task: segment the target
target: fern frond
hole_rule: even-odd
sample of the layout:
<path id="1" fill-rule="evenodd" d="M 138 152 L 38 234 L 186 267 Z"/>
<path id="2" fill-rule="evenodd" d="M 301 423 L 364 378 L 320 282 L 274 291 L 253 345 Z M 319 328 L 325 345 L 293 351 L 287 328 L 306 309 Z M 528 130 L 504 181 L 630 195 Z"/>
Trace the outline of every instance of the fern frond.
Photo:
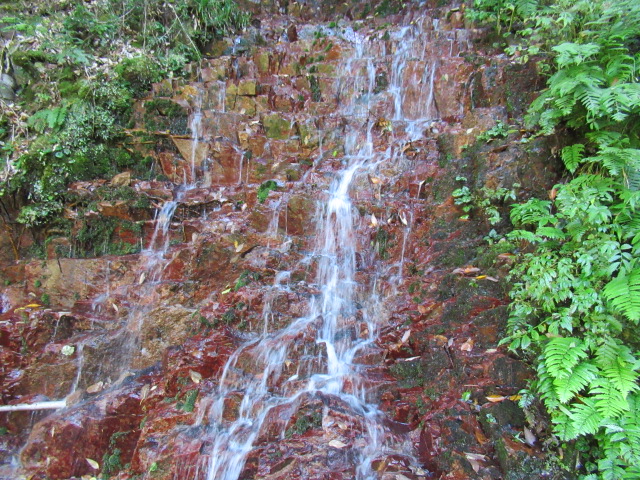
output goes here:
<path id="1" fill-rule="evenodd" d="M 597 410 L 603 418 L 615 419 L 625 412 L 629 410 L 629 406 L 625 398 L 611 381 L 605 378 L 599 378 L 593 383 L 594 387 L 590 391 Z"/>
<path id="2" fill-rule="evenodd" d="M 564 338 L 552 338 L 547 344 L 544 351 L 544 360 L 548 374 L 554 378 L 565 378 L 569 376 L 572 369 L 583 359 L 587 357 L 584 344 L 580 339 L 569 337 Z"/>
<path id="3" fill-rule="evenodd" d="M 526 202 L 526 203 L 513 206 L 510 215 L 511 220 L 514 225 L 531 225 L 535 224 L 539 227 L 547 225 L 555 220 L 555 218 L 550 212 L 551 206 L 551 202 L 546 200 L 542 200 L 535 198 L 533 198 Z"/>
<path id="4" fill-rule="evenodd" d="M 592 382 L 597 377 L 597 367 L 589 362 L 582 362 L 570 372 L 569 377 L 556 378 L 552 381 L 558 398 L 561 403 L 566 403 L 573 399 L 577 393 Z"/>
<path id="5" fill-rule="evenodd" d="M 579 87 L 576 91 L 576 96 L 581 103 L 585 106 L 588 115 L 601 116 L 601 104 L 603 101 L 603 92 L 602 90 L 591 85 Z"/>
<path id="6" fill-rule="evenodd" d="M 636 360 L 632 354 L 630 349 L 613 338 L 608 338 L 603 344 L 598 347 L 595 357 L 595 362 L 599 366 L 602 373 L 620 393 L 625 398 L 630 393 L 638 390 L 637 380 L 639 374 L 635 371 L 638 368 Z"/>
<path id="7" fill-rule="evenodd" d="M 572 65 L 578 65 L 596 54 L 600 51 L 600 46 L 592 43 L 585 44 L 581 44 L 566 42 L 552 48 L 558 55 L 556 60 L 560 68 Z"/>
<path id="8" fill-rule="evenodd" d="M 574 173 L 580 163 L 582 159 L 584 150 L 585 148 L 583 144 L 575 144 L 563 148 L 561 153 L 561 157 L 566 167 L 569 172 Z"/>
<path id="9" fill-rule="evenodd" d="M 607 299 L 614 310 L 636 323 L 640 320 L 640 268 L 636 268 L 630 272 L 620 274 L 606 285 L 603 291 L 603 295 Z"/>
<path id="10" fill-rule="evenodd" d="M 579 435 L 574 425 L 573 420 L 569 415 L 570 411 L 566 413 L 562 412 L 556 412 L 552 419 L 554 425 L 553 429 L 555 434 L 563 441 L 569 441 L 576 438 Z M 565 411 L 567 409 L 563 407 Z"/>
<path id="11" fill-rule="evenodd" d="M 626 187 L 630 190 L 634 192 L 640 191 L 640 169 L 636 168 L 625 167 L 622 173 L 624 182 Z"/>
<path id="12" fill-rule="evenodd" d="M 538 7 L 538 0 L 516 0 L 515 4 L 516 12 L 521 16 L 525 18 L 530 17 L 537 11 Z"/>
<path id="13" fill-rule="evenodd" d="M 576 436 L 591 434 L 595 434 L 601 426 L 603 419 L 596 407 L 594 399 L 584 398 L 582 404 L 578 404 L 574 405 L 570 412 L 570 416 L 574 427 L 576 431 Z"/>

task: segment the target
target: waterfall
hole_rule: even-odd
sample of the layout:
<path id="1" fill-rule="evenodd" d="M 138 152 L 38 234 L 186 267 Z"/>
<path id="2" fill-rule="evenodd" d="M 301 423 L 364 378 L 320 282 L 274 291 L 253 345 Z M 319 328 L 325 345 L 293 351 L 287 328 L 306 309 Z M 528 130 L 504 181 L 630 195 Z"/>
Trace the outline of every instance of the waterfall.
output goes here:
<path id="1" fill-rule="evenodd" d="M 314 251 L 306 261 L 317 265 L 316 285 L 320 293 L 309 300 L 307 314 L 292 321 L 286 328 L 271 331 L 267 323 L 274 313 L 270 297 L 266 301 L 263 314 L 265 324 L 260 333 L 246 340 L 228 360 L 223 370 L 217 390 L 201 403 L 198 417 L 201 425 L 206 425 L 206 444 L 211 445 L 197 471 L 196 478 L 211 480 L 238 480 L 248 458 L 274 410 L 278 419 L 290 420 L 304 399 L 318 398 L 337 403 L 354 418 L 359 434 L 351 447 L 355 479 L 364 480 L 379 478 L 371 465 L 375 459 L 396 452 L 411 456 L 406 440 L 388 431 L 384 421 L 384 415 L 371 400 L 371 393 L 363 373 L 366 368 L 355 360 L 358 354 L 373 346 L 385 316 L 375 280 L 368 284 L 359 284 L 357 280 L 356 252 L 359 247 L 358 231 L 361 227 L 350 193 L 354 183 L 361 175 L 372 172 L 386 161 L 397 157 L 402 145 L 420 137 L 419 129 L 432 121 L 434 62 L 425 62 L 423 50 L 420 58 L 428 70 L 420 73 L 419 93 L 425 105 L 407 109 L 405 68 L 424 44 L 419 26 L 406 26 L 394 35 L 395 52 L 391 61 L 391 80 L 386 91 L 376 92 L 376 65 L 388 60 L 373 40 L 366 39 L 362 34 L 349 30 L 342 35 L 351 42 L 352 54 L 343 61 L 335 80 L 339 107 L 336 116 L 345 120 L 343 169 L 337 173 L 318 204 Z M 394 134 L 390 148 L 379 152 L 374 145 L 374 129 L 378 121 L 371 113 L 385 107 L 389 120 L 404 125 L 406 134 Z M 285 289 L 290 277 L 289 272 L 280 272 L 272 289 Z M 239 397 L 236 412 L 229 412 L 229 403 Z M 303 347 L 305 353 L 296 359 L 294 351 Z M 322 154 L 313 167 L 322 168 Z M 406 238 L 410 231 L 409 225 L 403 240 L 403 257 Z M 255 368 L 246 369 L 247 358 Z M 279 436 L 285 437 L 284 425 Z"/>

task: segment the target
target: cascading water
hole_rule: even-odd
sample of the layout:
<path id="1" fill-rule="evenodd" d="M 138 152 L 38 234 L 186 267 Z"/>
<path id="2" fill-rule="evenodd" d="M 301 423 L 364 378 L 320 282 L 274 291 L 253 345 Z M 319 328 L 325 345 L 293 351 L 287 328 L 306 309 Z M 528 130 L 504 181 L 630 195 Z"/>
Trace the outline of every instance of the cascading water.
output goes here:
<path id="1" fill-rule="evenodd" d="M 201 404 L 200 422 L 208 424 L 207 434 L 211 447 L 204 460 L 206 464 L 197 468 L 196 478 L 211 480 L 237 480 L 266 423 L 272 420 L 272 412 L 278 411 L 278 418 L 291 418 L 304 398 L 320 398 L 338 404 L 353 417 L 359 434 L 352 446 L 352 465 L 355 478 L 363 480 L 378 478 L 371 465 L 376 458 L 397 452 L 410 456 L 403 439 L 390 433 L 384 425 L 384 415 L 372 401 L 367 382 L 362 374 L 366 367 L 355 360 L 357 355 L 373 345 L 385 316 L 374 278 L 369 284 L 359 284 L 356 278 L 356 252 L 360 241 L 357 234 L 359 228 L 350 194 L 350 188 L 359 175 L 373 171 L 386 160 L 398 155 L 399 147 L 417 137 L 415 124 L 426 125 L 431 121 L 433 94 L 433 62 L 429 73 L 421 74 L 428 84 L 420 90 L 428 100 L 425 107 L 413 109 L 409 120 L 403 113 L 406 104 L 404 70 L 416 47 L 419 29 L 409 26 L 395 35 L 396 50 L 392 62 L 392 81 L 388 93 L 376 94 L 376 63 L 386 59 L 375 57 L 376 46 L 353 31 L 344 32 L 353 46 L 353 55 L 343 63 L 336 78 L 337 99 L 344 97 L 337 114 L 344 122 L 344 169 L 336 175 L 318 208 L 316 233 L 317 245 L 309 261 L 317 265 L 316 286 L 321 292 L 309 302 L 307 315 L 294 320 L 285 329 L 273 331 L 268 324 L 274 313 L 269 299 L 265 305 L 264 324 L 261 334 L 246 341 L 229 359 L 224 368 L 217 391 Z M 370 113 L 381 105 L 387 105 L 387 115 L 395 121 L 409 123 L 406 136 L 398 135 L 387 150 L 378 153 L 374 145 L 373 130 L 377 122 Z M 285 288 L 290 272 L 279 272 L 273 289 Z M 234 421 L 229 420 L 229 400 L 241 396 Z M 300 342 L 304 343 L 304 354 L 295 361 L 293 351 L 300 348 Z M 255 367 L 248 371 L 245 367 L 247 357 Z M 364 74 L 352 76 L 358 68 Z M 282 426 L 281 438 L 286 434 Z"/>

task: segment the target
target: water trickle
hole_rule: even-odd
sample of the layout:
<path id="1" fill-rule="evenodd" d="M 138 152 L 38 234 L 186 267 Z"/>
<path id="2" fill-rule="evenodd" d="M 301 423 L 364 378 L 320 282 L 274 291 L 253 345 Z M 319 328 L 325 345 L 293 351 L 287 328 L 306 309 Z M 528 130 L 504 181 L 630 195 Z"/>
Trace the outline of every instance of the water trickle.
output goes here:
<path id="1" fill-rule="evenodd" d="M 376 459 L 395 452 L 410 457 L 401 438 L 390 433 L 385 426 L 384 415 L 371 400 L 368 382 L 363 374 L 366 367 L 355 362 L 358 354 L 373 346 L 382 322 L 386 317 L 375 279 L 368 285 L 359 284 L 356 278 L 356 252 L 359 242 L 357 217 L 350 191 L 360 175 L 373 172 L 385 161 L 399 156 L 403 144 L 421 137 L 424 128 L 412 128 L 413 123 L 423 125 L 436 116 L 432 108 L 435 64 L 424 61 L 425 52 L 420 52 L 425 71 L 420 73 L 416 95 L 427 105 L 407 110 L 406 86 L 415 80 L 406 70 L 411 58 L 423 47 L 418 26 L 401 28 L 393 37 L 396 48 L 391 64 L 391 80 L 386 95 L 376 92 L 376 62 L 383 60 L 375 56 L 380 48 L 359 34 L 344 35 L 351 41 L 353 52 L 343 63 L 336 81 L 336 101 L 344 126 L 344 168 L 336 174 L 317 209 L 316 246 L 309 262 L 317 264 L 316 285 L 320 293 L 310 299 L 306 315 L 292 320 L 287 327 L 277 331 L 272 319 L 287 314 L 274 309 L 276 295 L 288 290 L 289 272 L 278 273 L 271 289 L 265 295 L 262 317 L 264 322 L 261 331 L 248 339 L 227 361 L 216 391 L 200 403 L 199 422 L 208 417 L 207 441 L 212 447 L 206 454 L 206 480 L 238 480 L 243 470 L 248 456 L 268 423 L 273 421 L 272 410 L 282 424 L 280 436 L 284 438 L 286 426 L 302 403 L 310 398 L 334 399 L 352 417 L 358 434 L 351 447 L 355 477 L 362 480 L 379 478 L 372 465 Z M 386 149 L 378 152 L 374 146 L 374 129 L 376 122 L 370 112 L 389 95 L 393 100 L 388 116 L 394 121 L 411 126 Z M 412 214 L 402 213 L 403 224 L 402 257 L 396 268 L 401 278 L 407 240 L 411 232 Z M 279 202 L 275 207 L 267 234 L 276 234 Z M 322 135 L 320 135 L 320 155 L 313 169 L 320 168 L 326 159 L 322 151 Z M 231 414 L 229 405 L 236 403 L 235 411 Z M 330 408 L 324 407 L 323 416 L 329 415 Z"/>

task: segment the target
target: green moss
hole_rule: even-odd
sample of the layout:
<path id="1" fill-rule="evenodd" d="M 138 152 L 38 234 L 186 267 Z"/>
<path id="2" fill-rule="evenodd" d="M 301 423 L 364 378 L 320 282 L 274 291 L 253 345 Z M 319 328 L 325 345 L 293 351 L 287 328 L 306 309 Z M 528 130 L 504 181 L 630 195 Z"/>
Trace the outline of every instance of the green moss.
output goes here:
<path id="1" fill-rule="evenodd" d="M 322 413 L 317 410 L 310 413 L 301 412 L 296 419 L 294 424 L 286 430 L 285 435 L 286 438 L 290 438 L 294 435 L 301 435 L 314 428 L 318 428 L 322 426 Z"/>
<path id="2" fill-rule="evenodd" d="M 421 360 L 415 360 L 410 362 L 398 362 L 389 368 L 390 373 L 397 379 L 401 388 L 411 388 L 424 385 L 426 377 L 425 366 Z"/>
<path id="3" fill-rule="evenodd" d="M 387 260 L 389 257 L 388 249 L 390 245 L 391 234 L 381 227 L 378 227 L 373 245 L 381 259 Z"/>
<path id="4" fill-rule="evenodd" d="M 271 114 L 263 116 L 262 122 L 266 136 L 273 139 L 288 139 L 291 133 L 291 122 L 285 118 L 282 117 L 278 114 Z"/>
<path id="5" fill-rule="evenodd" d="M 167 99 L 159 98 L 145 102 L 145 112 L 143 121 L 146 129 L 150 131 L 168 131 L 174 134 L 183 135 L 188 133 L 188 115 L 185 109 L 177 103 Z"/>
<path id="6" fill-rule="evenodd" d="M 320 102 L 322 99 L 322 94 L 319 81 L 317 76 L 313 75 L 309 75 L 308 78 L 310 86 L 311 93 L 311 97 L 314 102 Z M 316 69 L 315 71 L 317 71 L 317 67 Z"/>
<path id="7" fill-rule="evenodd" d="M 278 183 L 273 180 L 269 180 L 264 182 L 259 186 L 257 194 L 257 198 L 260 203 L 264 203 L 264 202 L 268 196 L 270 191 L 278 189 Z"/>
<path id="8" fill-rule="evenodd" d="M 137 57 L 127 58 L 121 61 L 114 69 L 127 84 L 134 96 L 138 98 L 144 95 L 151 87 L 152 83 L 159 81 L 161 77 L 161 70 L 158 61 L 147 56 L 135 56 Z"/>

